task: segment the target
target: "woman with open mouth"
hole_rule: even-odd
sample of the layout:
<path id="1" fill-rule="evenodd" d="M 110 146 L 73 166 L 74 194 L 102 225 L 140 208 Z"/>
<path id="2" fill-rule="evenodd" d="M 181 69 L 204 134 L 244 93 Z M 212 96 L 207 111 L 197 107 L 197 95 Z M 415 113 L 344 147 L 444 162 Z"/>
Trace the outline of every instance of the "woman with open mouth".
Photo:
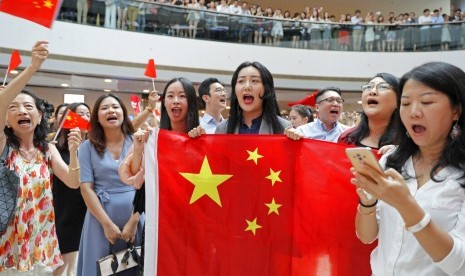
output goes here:
<path id="1" fill-rule="evenodd" d="M 170 80 L 165 87 L 162 97 L 160 121 L 160 129 L 179 132 L 187 134 L 189 129 L 194 129 L 199 126 L 199 121 L 195 88 L 189 80 L 181 77 Z M 139 215 L 145 212 L 145 173 L 143 156 L 145 143 L 150 137 L 154 138 L 153 133 L 150 129 L 139 129 L 134 135 L 134 142 L 133 146 L 128 152 L 125 159 L 121 164 L 118 169 L 121 180 L 125 183 L 139 189 L 136 194 L 134 200 L 134 214 Z M 144 254 L 144 247 L 142 251 Z"/>
<path id="2" fill-rule="evenodd" d="M 397 95 L 400 121 L 395 128 L 397 147 L 383 156 L 379 162 L 386 171 L 382 172 L 365 164 L 362 171 L 351 170 L 354 175 L 350 182 L 355 186 L 360 199 L 355 221 L 357 237 L 364 243 L 370 243 L 378 239 L 378 245 L 371 254 L 372 275 L 465 275 L 465 213 L 465 114 L 465 72 L 453 65 L 442 62 L 430 62 L 415 68 L 401 78 Z M 372 197 L 366 196 L 365 189 Z"/>
<path id="3" fill-rule="evenodd" d="M 91 128 L 89 132 L 89 139 L 82 143 L 79 149 L 79 158 L 81 166 L 81 193 L 87 207 L 87 211 L 83 225 L 79 250 L 77 275 L 84 275 L 88 276 L 97 275 L 97 260 L 110 254 L 110 243 L 113 248 L 113 253 L 126 249 L 129 243 L 140 246 L 142 233 L 143 217 L 132 213 L 133 207 L 132 203 L 135 193 L 135 189 L 125 184 L 121 181 L 117 170 L 133 142 L 132 135 L 134 131 L 126 107 L 120 98 L 111 93 L 100 96 L 95 103 L 90 117 Z M 129 272 L 125 271 L 125 275 L 138 275 L 136 271 Z"/>
<path id="4" fill-rule="evenodd" d="M 69 165 L 64 162 L 55 146 L 46 142 L 48 128 L 45 113 L 44 102 L 32 93 L 23 89 L 32 76 L 39 70 L 42 64 L 48 58 L 48 41 L 38 41 L 33 47 L 31 55 L 31 64 L 24 69 L 22 73 L 12 80 L 0 93 L 0 130 L 0 153 L 7 153 L 5 160 L 5 167 L 15 172 L 19 177 L 17 202 L 8 226 L 5 232 L 0 235 L 0 274 L 15 275 L 19 274 L 36 275 L 52 275 L 54 269 L 63 264 L 55 228 L 55 216 L 53 204 L 52 183 L 52 175 L 58 177 L 70 188 L 75 189 L 79 188 L 79 164 L 77 156 L 77 152 L 81 139 L 79 129 L 71 129 L 67 138 L 69 149 Z"/>
<path id="5" fill-rule="evenodd" d="M 258 62 L 243 62 L 235 71 L 233 75 L 231 85 L 232 89 L 230 114 L 228 119 L 221 122 L 218 126 L 215 133 L 220 134 L 283 134 L 285 129 L 291 126 L 290 122 L 280 117 L 278 104 L 277 104 L 273 78 L 270 72 L 265 66 Z M 206 133 L 202 127 L 197 127 L 188 132 L 188 136 L 194 138 Z"/>
<path id="6" fill-rule="evenodd" d="M 362 107 L 363 111 L 360 116 L 360 123 L 357 125 L 344 131 L 338 138 L 338 143 L 344 143 L 353 145 L 378 149 L 383 146 L 394 144 L 394 126 L 397 107 L 396 99 L 399 82 L 398 78 L 388 73 L 379 73 L 368 83 L 361 86 L 362 94 Z"/>

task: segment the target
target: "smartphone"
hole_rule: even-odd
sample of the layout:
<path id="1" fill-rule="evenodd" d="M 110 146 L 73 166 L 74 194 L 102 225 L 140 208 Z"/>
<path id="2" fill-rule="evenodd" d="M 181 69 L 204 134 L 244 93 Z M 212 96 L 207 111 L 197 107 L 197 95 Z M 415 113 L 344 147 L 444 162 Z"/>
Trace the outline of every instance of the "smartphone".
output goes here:
<path id="1" fill-rule="evenodd" d="M 367 164 L 376 170 L 383 175 L 385 175 L 383 170 L 375 156 L 371 148 L 358 147 L 360 148 L 346 148 L 346 154 L 351 162 L 355 170 L 359 172 L 364 170 L 362 169 L 363 164 Z M 368 199 L 372 199 L 372 195 L 365 191 L 364 191 Z"/>
<path id="2" fill-rule="evenodd" d="M 376 170 L 380 173 L 384 175 L 384 172 L 373 152 L 370 148 L 360 147 L 358 148 L 348 148 L 346 149 L 346 153 L 348 157 L 356 171 L 363 171 L 362 166 L 364 165 L 362 164 L 367 164 Z"/>

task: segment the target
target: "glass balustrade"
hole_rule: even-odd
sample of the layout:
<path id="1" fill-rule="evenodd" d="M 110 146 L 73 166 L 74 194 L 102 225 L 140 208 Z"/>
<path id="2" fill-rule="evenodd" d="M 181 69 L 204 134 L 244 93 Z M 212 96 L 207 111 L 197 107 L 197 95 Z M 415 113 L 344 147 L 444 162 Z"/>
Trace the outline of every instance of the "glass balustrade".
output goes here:
<path id="1" fill-rule="evenodd" d="M 357 25 L 346 22 L 327 22 L 303 20 L 288 20 L 271 17 L 261 17 L 246 15 L 236 15 L 207 10 L 161 3 L 123 0 L 93 0 L 89 2 L 85 0 L 64 0 L 58 16 L 58 20 L 97 26 L 162 35 L 174 36 L 186 38 L 259 45 L 263 46 L 308 49 L 343 51 L 364 51 L 387 52 L 418 51 L 459 50 L 465 49 L 465 21 L 453 22 L 447 22 L 439 24 L 412 24 L 406 23 L 380 24 L 368 23 Z M 87 15 L 85 7 L 83 3 L 87 5 Z"/>

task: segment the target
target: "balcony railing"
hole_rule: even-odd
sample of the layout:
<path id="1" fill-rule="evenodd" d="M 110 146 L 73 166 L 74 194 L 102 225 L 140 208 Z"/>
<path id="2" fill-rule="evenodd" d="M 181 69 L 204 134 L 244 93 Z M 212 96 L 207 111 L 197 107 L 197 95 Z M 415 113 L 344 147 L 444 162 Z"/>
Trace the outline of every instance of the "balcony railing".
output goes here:
<path id="1" fill-rule="evenodd" d="M 350 23 L 320 22 L 312 22 L 304 20 L 288 20 L 271 17 L 259 17 L 247 15 L 236 15 L 201 9 L 149 2 L 130 0 L 122 0 L 90 1 L 86 14 L 84 8 L 77 8 L 77 0 L 64 0 L 57 20 L 132 31 L 197 39 L 290 48 L 342 51 L 369 51 L 388 52 L 455 50 L 465 49 L 465 21 L 449 22 L 438 24 L 365 24 L 355 25 Z"/>

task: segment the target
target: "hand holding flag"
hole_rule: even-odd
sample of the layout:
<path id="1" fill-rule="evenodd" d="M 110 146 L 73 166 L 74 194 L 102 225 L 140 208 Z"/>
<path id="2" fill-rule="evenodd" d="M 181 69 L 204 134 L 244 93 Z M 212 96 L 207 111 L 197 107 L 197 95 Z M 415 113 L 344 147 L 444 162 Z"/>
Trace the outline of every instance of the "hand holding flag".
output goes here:
<path id="1" fill-rule="evenodd" d="M 154 90 L 156 90 L 155 85 L 154 79 L 157 77 L 156 69 L 154 61 L 154 59 L 149 59 L 146 68 L 144 75 L 152 79 L 153 89 Z"/>
<path id="2" fill-rule="evenodd" d="M 79 129 L 84 130 L 90 130 L 90 122 L 84 119 L 77 114 L 70 110 L 69 111 L 66 116 L 63 120 L 64 121 L 61 127 L 61 128 L 66 129 L 70 129 L 78 127 Z"/>
<path id="3" fill-rule="evenodd" d="M 79 115 L 68 109 L 67 110 L 65 114 L 64 114 L 56 133 L 54 139 L 51 141 L 56 141 L 61 130 L 62 129 L 70 129 L 78 127 L 81 130 L 90 130 L 90 122 L 80 117 Z"/>

